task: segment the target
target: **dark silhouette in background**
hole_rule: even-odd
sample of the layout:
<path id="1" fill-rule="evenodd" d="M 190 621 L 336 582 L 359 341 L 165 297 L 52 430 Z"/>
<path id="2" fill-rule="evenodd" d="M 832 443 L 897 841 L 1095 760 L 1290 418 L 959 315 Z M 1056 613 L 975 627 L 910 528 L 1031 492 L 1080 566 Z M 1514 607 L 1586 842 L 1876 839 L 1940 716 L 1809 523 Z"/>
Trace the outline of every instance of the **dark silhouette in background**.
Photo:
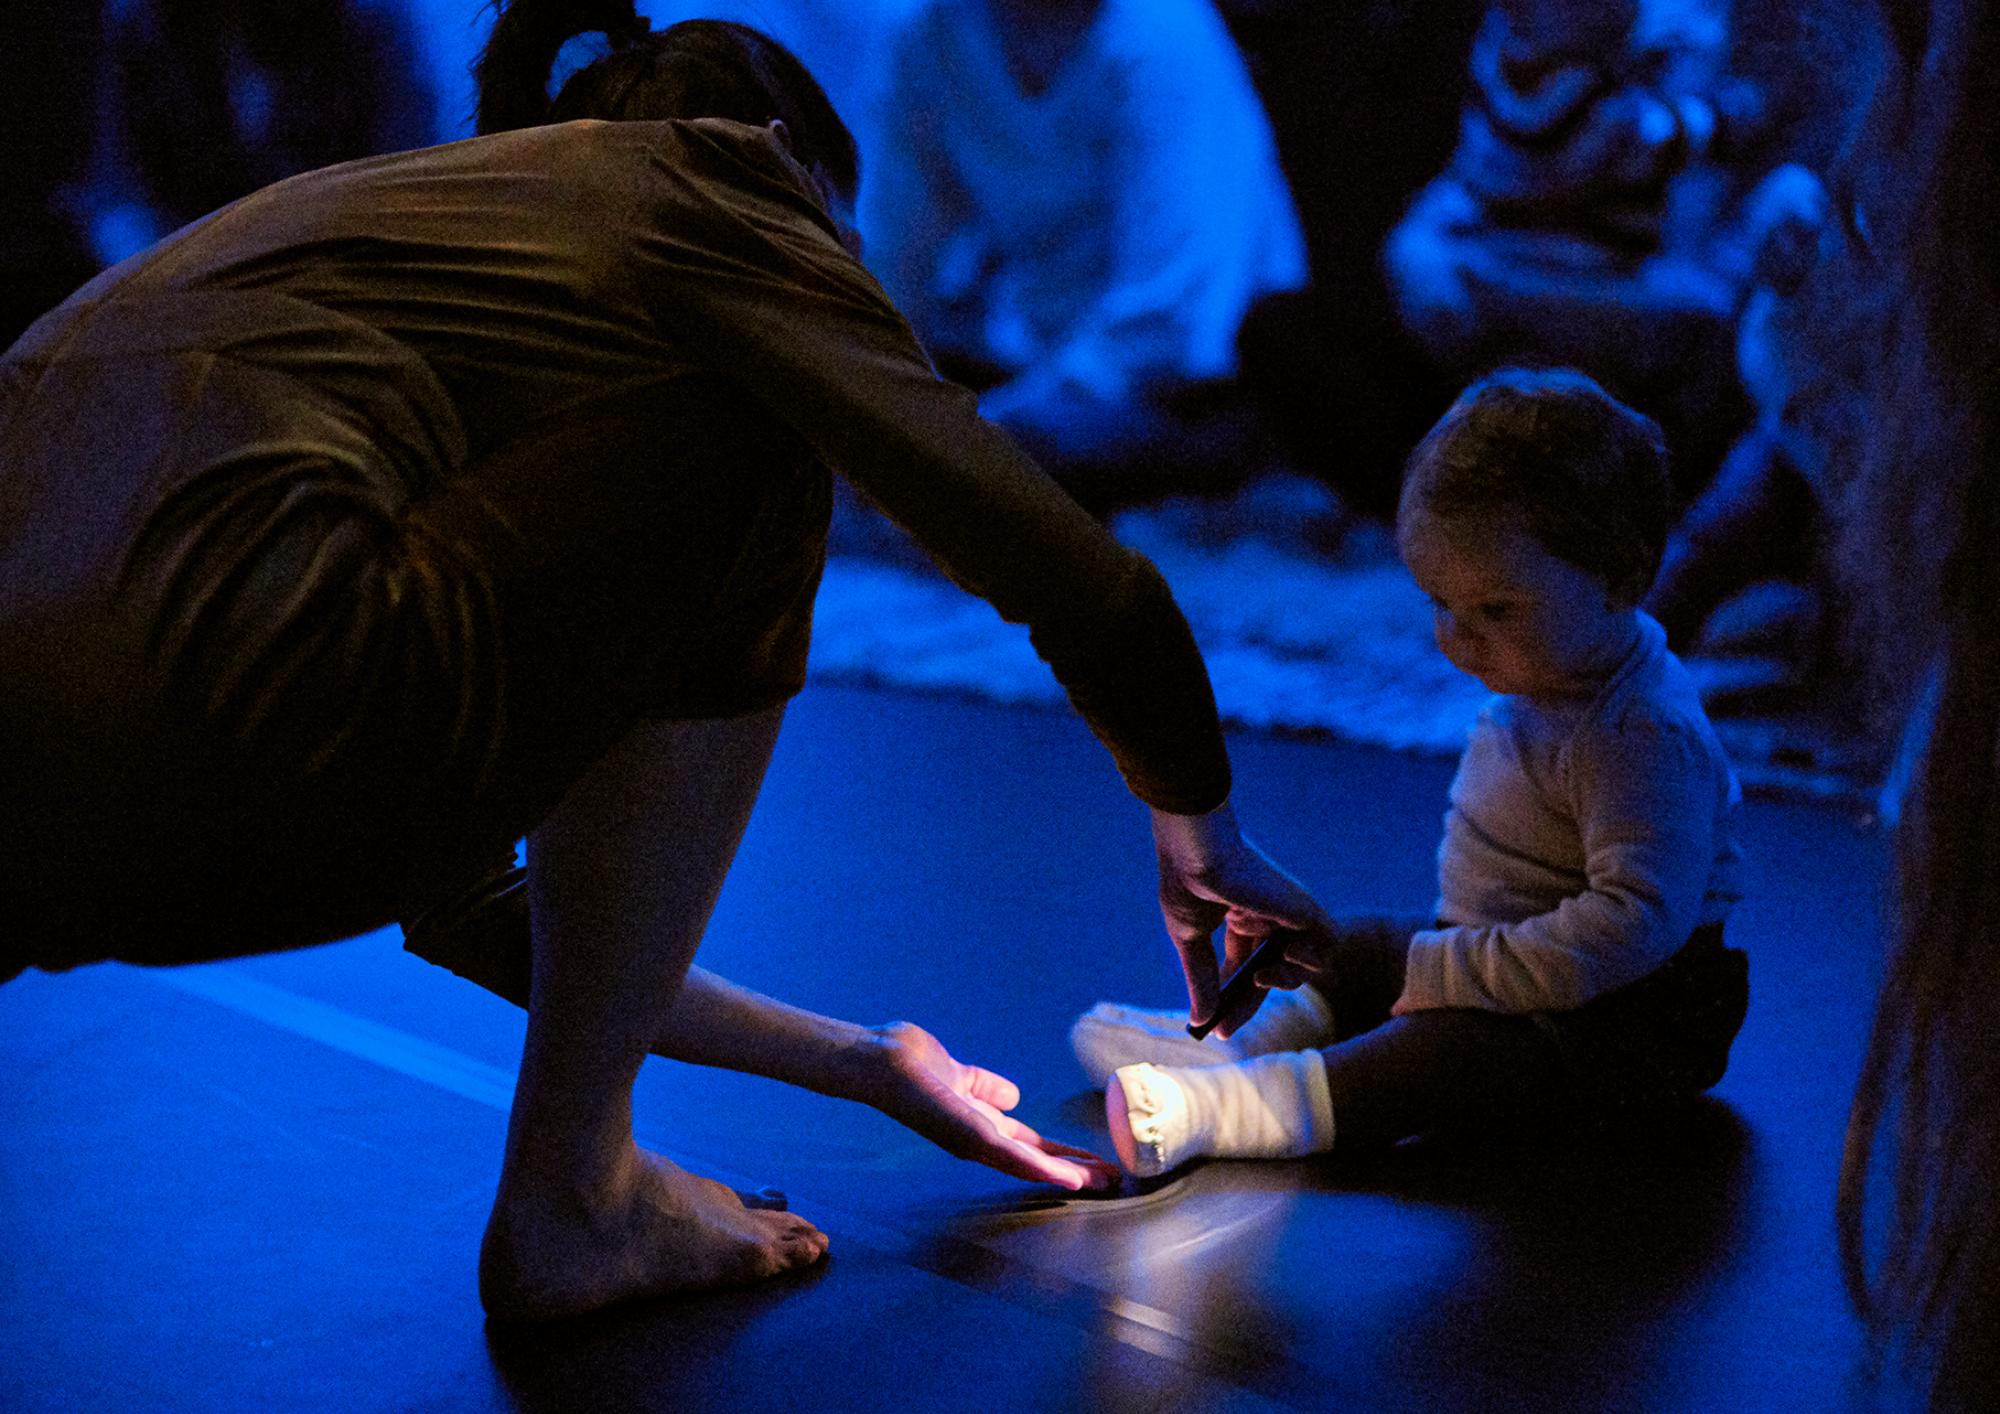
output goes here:
<path id="1" fill-rule="evenodd" d="M 1704 484 L 1741 414 L 1729 346 L 1748 273 L 1742 203 L 1761 163 L 1762 93 L 1733 69 L 1728 14 L 1709 0 L 1493 0 L 1472 42 L 1459 142 L 1444 170 L 1421 190 L 1385 246 L 1384 257 L 1403 321 L 1435 361 L 1469 377 L 1499 361 L 1538 361 L 1576 366 L 1660 421 L 1676 451 L 1676 479 L 1684 491 Z"/>
<path id="2" fill-rule="evenodd" d="M 929 0 L 895 34 L 862 201 L 869 262 L 946 375 L 980 392 L 982 409 L 1093 510 L 1191 488 L 1229 489 L 1254 455 L 1230 396 L 1237 330 L 1252 300 L 1303 283 L 1305 252 L 1267 120 L 1230 37 L 1207 0 Z"/>
<path id="3" fill-rule="evenodd" d="M 417 64 L 418 40 L 410 21 L 391 7 L 339 0 L 263 5 L 238 0 L 137 0 L 127 5 L 24 0 L 0 19 L 11 75 L 0 96 L 0 154 L 11 193 L 0 241 L 0 347 L 90 277 L 102 264 L 280 178 L 344 160 L 423 145 L 436 137 L 432 100 Z M 118 229 L 98 230 L 115 212 Z"/>
<path id="4" fill-rule="evenodd" d="M 98 7 L 61 0 L 19 0 L 0 20 L 11 75 L 0 89 L 0 172 L 4 172 L 6 218 L 0 221 L 0 348 L 94 272 L 96 265 L 81 218 L 72 212 L 73 192 L 87 178 L 99 101 L 95 81 L 102 43 L 102 20 Z"/>
<path id="5" fill-rule="evenodd" d="M 1868 213 L 1828 191 L 1838 172 L 1853 173 L 1856 151 L 1881 148 L 1881 115 L 1898 111 L 1909 77 L 1898 58 L 1891 20 L 1860 0 L 1823 0 L 1809 9 L 1767 2 L 1737 15 L 1736 61 L 1764 93 L 1769 152 L 1781 159 L 1745 200 L 1750 285 L 1735 327 L 1733 366 L 1750 406 L 1749 420 L 1681 521 L 1649 606 L 1678 644 L 1695 644 L 1726 601 L 1760 580 L 1785 580 L 1789 589 L 1757 628 L 1768 647 L 1787 661 L 1827 716 L 1864 735 L 1892 740 L 1897 723 L 1873 701 L 1867 653 L 1851 629 L 1868 596 L 1838 545 L 1871 420 L 1866 389 L 1884 343 L 1892 291 L 1877 269 Z M 1888 209 L 1871 197 L 1876 220 Z"/>
<path id="6" fill-rule="evenodd" d="M 1481 10 L 1474 0 L 1327 6 L 1304 0 L 1223 0 L 1221 7 L 1240 43 L 1270 118 L 1304 232 L 1311 280 L 1307 289 L 1269 296 L 1252 308 L 1239 335 L 1240 379 L 1287 462 L 1333 486 L 1353 510 L 1387 519 L 1394 512 L 1401 461 L 1463 384 L 1428 358 L 1399 321 L 1381 268 L 1381 247 L 1416 190 L 1445 164 L 1457 132 L 1467 49 Z"/>
<path id="7" fill-rule="evenodd" d="M 136 0 L 110 27 L 116 140 L 163 234 L 283 177 L 353 158 L 421 146 L 434 136 L 433 108 L 418 68 L 416 35 L 395 9 L 347 0 L 299 0 L 279 5 L 247 0 Z"/>

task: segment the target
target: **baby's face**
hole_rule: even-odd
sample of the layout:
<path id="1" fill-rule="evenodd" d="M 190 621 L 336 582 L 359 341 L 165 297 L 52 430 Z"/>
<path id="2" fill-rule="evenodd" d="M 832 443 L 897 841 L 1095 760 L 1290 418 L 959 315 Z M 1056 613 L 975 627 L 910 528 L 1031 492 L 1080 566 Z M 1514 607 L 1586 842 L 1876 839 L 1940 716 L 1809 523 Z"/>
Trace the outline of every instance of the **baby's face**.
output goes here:
<path id="1" fill-rule="evenodd" d="M 1449 661 L 1496 693 L 1529 696 L 1559 696 L 1587 691 L 1618 665 L 1631 643 L 1633 607 L 1616 599 L 1601 578 L 1549 553 L 1510 516 L 1442 520 L 1420 507 L 1406 506 L 1398 519 L 1398 545 L 1405 563 L 1432 603 L 1436 640 Z"/>

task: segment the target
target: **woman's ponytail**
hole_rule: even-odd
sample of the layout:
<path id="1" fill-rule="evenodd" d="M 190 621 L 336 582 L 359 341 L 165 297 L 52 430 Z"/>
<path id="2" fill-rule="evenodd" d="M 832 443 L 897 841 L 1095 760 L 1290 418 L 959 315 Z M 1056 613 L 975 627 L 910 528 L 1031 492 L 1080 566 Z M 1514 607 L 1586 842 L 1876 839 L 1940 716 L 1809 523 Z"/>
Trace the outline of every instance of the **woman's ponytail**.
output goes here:
<path id="1" fill-rule="evenodd" d="M 538 125 L 548 120 L 550 107 L 547 86 L 558 55 L 566 43 L 580 35 L 604 33 L 617 45 L 638 39 L 651 32 L 648 22 L 637 15 L 633 0 L 492 0 L 498 15 L 487 41 L 473 67 L 478 90 L 476 131 L 485 134 Z"/>
<path id="2" fill-rule="evenodd" d="M 818 163 L 838 190 L 852 194 L 859 180 L 859 159 L 854 139 L 809 71 L 786 47 L 755 29 L 729 20 L 686 20 L 655 31 L 635 13 L 632 0 L 495 0 L 500 13 L 474 71 L 478 84 L 477 130 L 483 134 L 572 120 L 635 121 L 718 118 L 759 126 L 782 120 L 800 162 Z M 578 35 L 602 32 L 612 40 L 612 52 L 571 74 L 553 101 L 546 92 L 550 74 L 563 46 Z"/>

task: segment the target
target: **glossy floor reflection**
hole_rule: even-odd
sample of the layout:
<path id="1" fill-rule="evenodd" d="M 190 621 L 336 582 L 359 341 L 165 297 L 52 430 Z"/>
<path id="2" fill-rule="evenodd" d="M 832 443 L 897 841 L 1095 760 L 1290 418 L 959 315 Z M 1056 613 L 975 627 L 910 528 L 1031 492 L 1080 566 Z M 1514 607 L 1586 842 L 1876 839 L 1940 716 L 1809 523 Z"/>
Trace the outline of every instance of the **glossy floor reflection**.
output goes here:
<path id="1" fill-rule="evenodd" d="M 776 1184 L 835 1241 L 824 1268 L 768 1289 L 640 1305 L 527 1336 L 486 1330 L 473 1295 L 473 1258 L 496 1167 L 521 1015 L 376 935 L 325 949 L 156 975 L 113 966 L 0 987 L 0 1409 L 88 1409 L 1344 1409 L 1831 1409 L 1849 1406 L 1861 1347 L 1835 1276 L 1830 1205 L 1842 1124 L 1877 974 L 1883 840 L 1833 812 L 1763 803 L 1748 812 L 1752 891 L 1731 932 L 1752 955 L 1754 1004 L 1730 1074 L 1713 1099 L 1615 1131 L 1414 1147 L 1359 1162 L 1209 1165 L 1156 1192 L 1071 1204 L 945 1157 L 871 1112 L 758 1080 L 653 1062 L 636 1101 L 641 1134 L 683 1161 L 746 1186 Z M 1180 985 L 1153 908 L 1145 821 L 1080 723 L 1061 715 L 817 687 L 799 701 L 702 960 L 724 974 L 803 1004 L 872 1021 L 905 1015 L 1022 1083 L 1028 1121 L 1070 1141 L 1104 1146 L 1101 1112 L 1066 1052 L 1068 1020 L 1100 996 L 1167 1006 Z M 1425 907 L 1448 763 L 1294 740 L 1237 739 L 1237 807 L 1251 832 L 1336 909 Z"/>

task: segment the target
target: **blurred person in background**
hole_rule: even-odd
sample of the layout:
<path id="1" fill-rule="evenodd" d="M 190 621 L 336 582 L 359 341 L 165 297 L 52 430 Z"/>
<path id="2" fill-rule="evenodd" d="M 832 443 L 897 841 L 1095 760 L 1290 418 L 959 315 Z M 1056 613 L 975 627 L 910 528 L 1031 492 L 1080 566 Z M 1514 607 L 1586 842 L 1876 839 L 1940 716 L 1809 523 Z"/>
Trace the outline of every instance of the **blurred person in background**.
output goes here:
<path id="1" fill-rule="evenodd" d="M 112 160 L 126 190 L 121 229 L 111 233 L 104 257 L 114 261 L 156 238 L 283 177 L 357 157 L 418 147 L 435 139 L 434 105 L 419 66 L 417 35 L 402 6 L 356 0 L 305 0 L 263 5 L 250 0 L 138 0 L 114 8 L 109 30 Z"/>
<path id="2" fill-rule="evenodd" d="M 89 173 L 96 110 L 95 79 L 102 51 L 102 15 L 95 7 L 74 5 L 62 0 L 20 0 L 0 14 L 0 46 L 7 53 L 12 72 L 0 95 L 0 171 L 6 172 L 8 217 L 0 225 L 0 349 L 12 342 L 22 329 L 89 277 L 97 267 L 84 220 L 76 210 L 78 189 Z"/>
<path id="3" fill-rule="evenodd" d="M 1419 193 L 1384 249 L 1403 319 L 1438 365 L 1469 377 L 1501 360 L 1578 366 L 1660 421 L 1677 451 L 1675 475 L 1684 493 L 1704 483 L 1745 417 L 1731 356 L 1735 320 L 1748 289 L 1752 249 L 1739 220 L 1763 119 L 1763 93 L 1731 68 L 1730 8 L 1716 0 L 1495 0 L 1474 40 L 1459 145 L 1443 173 Z"/>
<path id="4" fill-rule="evenodd" d="M 880 144 L 861 215 L 867 258 L 944 373 L 981 391 L 983 412 L 1008 430 L 1078 496 L 1095 508 L 1242 475 L 1241 420 L 1228 414 L 1238 326 L 1258 296 L 1303 284 L 1306 273 L 1301 235 L 1266 118 L 1231 37 L 1208 0 L 939 0 L 922 8 L 896 39 L 882 98 Z"/>

